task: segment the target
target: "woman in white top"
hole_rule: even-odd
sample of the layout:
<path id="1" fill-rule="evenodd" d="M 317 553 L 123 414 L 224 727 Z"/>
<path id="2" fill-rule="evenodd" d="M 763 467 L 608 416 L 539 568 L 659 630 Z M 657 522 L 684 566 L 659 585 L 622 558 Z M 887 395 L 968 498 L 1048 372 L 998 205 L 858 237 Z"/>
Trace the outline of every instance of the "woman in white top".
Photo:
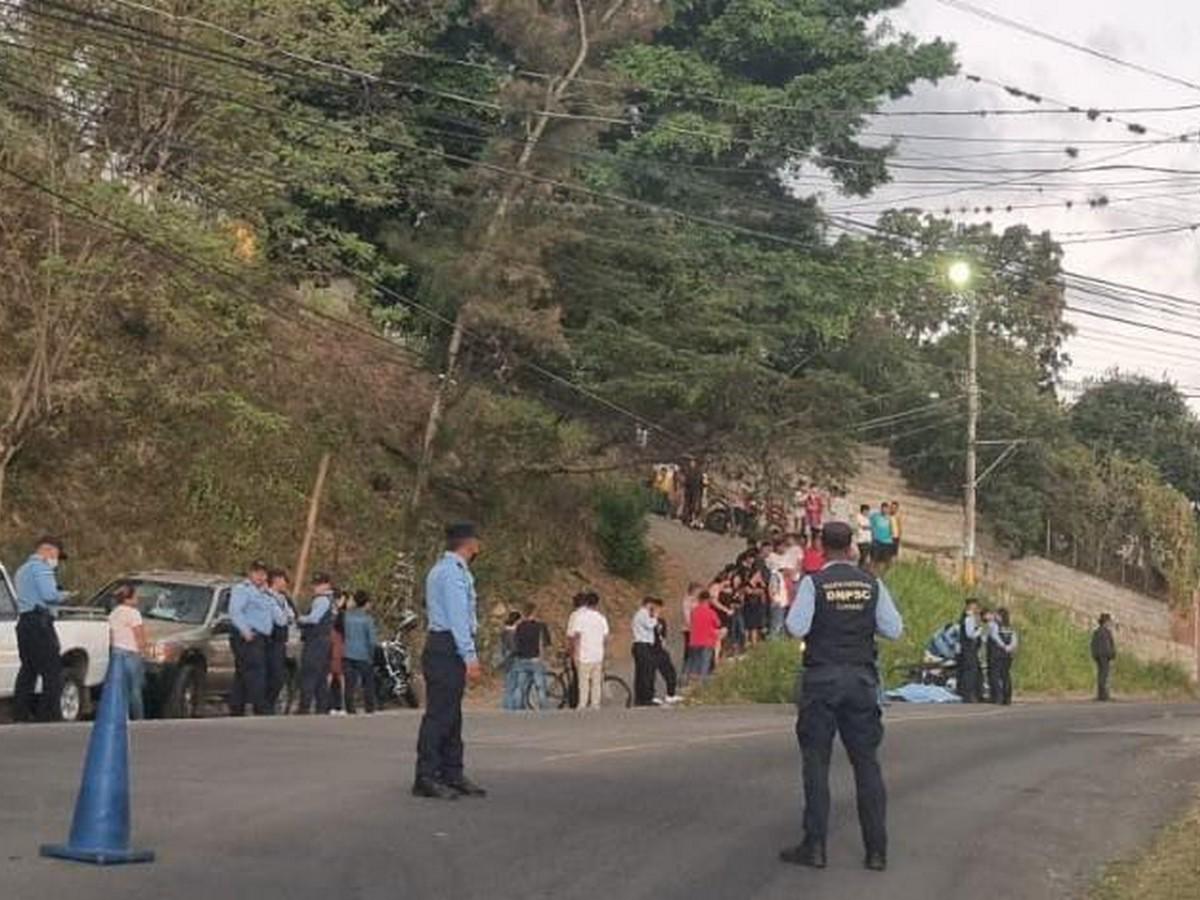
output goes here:
<path id="1" fill-rule="evenodd" d="M 110 666 L 115 666 L 114 675 L 125 678 L 129 705 L 129 718 L 136 720 L 144 717 L 143 691 L 144 673 L 143 653 L 146 645 L 145 627 L 137 603 L 136 592 L 131 585 L 121 585 L 114 594 L 115 605 L 108 617 L 111 635 Z"/>

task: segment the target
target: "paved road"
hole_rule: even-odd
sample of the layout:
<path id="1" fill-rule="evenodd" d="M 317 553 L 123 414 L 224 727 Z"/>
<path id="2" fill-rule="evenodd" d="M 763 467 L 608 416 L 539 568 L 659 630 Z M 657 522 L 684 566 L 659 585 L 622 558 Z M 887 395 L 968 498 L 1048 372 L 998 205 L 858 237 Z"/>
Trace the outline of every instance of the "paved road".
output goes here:
<path id="1" fill-rule="evenodd" d="M 65 837 L 87 729 L 55 726 L 0 729 L 0 894 L 5 900 L 209 898 L 524 900 L 751 898 L 847 898 L 883 890 L 891 900 L 960 896 L 1031 899 L 1072 897 L 1104 861 L 1131 851 L 1187 802 L 1200 775 L 1200 708 L 1196 707 L 1121 704 L 973 708 L 903 708 L 890 711 L 885 762 L 891 789 L 892 869 L 884 875 L 862 872 L 848 771 L 838 754 L 830 870 L 813 873 L 776 863 L 777 848 L 798 838 L 798 766 L 789 709 L 768 707 L 533 714 L 474 713 L 468 718 L 472 772 L 494 791 L 488 800 L 431 805 L 408 796 L 416 715 L 399 713 L 353 719 L 218 720 L 134 725 L 136 841 L 160 852 L 154 866 L 101 870 L 37 858 L 37 845 Z"/>

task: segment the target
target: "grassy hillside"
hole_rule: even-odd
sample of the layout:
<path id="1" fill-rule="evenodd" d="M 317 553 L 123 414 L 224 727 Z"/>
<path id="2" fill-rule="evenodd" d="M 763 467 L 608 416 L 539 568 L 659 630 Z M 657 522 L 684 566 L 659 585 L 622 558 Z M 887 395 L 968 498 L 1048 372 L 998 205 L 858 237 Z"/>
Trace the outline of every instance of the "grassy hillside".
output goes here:
<path id="1" fill-rule="evenodd" d="M 1016 693 L 1057 695 L 1087 692 L 1094 689 L 1094 668 L 1089 656 L 1089 634 L 1071 622 L 1064 613 L 1049 604 L 1028 598 L 1009 605 L 1022 644 L 1012 671 Z M 882 663 L 891 686 L 901 681 L 905 664 L 921 659 L 925 644 L 937 628 L 960 615 L 963 593 L 930 566 L 905 563 L 894 566 L 886 578 L 904 618 L 906 632 L 897 643 L 881 641 Z M 726 666 L 700 694 L 704 702 L 790 702 L 800 649 L 795 641 L 769 643 L 740 661 Z M 1114 690 L 1118 693 L 1154 694 L 1180 697 L 1191 690 L 1186 673 L 1174 665 L 1141 663 L 1127 654 L 1119 656 L 1113 675 Z"/>
<path id="2" fill-rule="evenodd" d="M 53 422 L 13 463 L 0 522 L 0 558 L 12 568 L 29 552 L 29 542 L 45 530 L 63 534 L 72 557 L 62 571 L 64 586 L 86 593 L 125 570 L 158 567 L 237 573 L 254 556 L 292 568 L 301 539 L 308 495 L 322 452 L 334 454 L 311 565 L 331 570 L 345 585 L 386 593 L 396 552 L 404 540 L 404 512 L 433 379 L 415 360 L 407 365 L 375 342 L 278 323 L 248 331 L 237 353 L 215 341 L 185 367 L 173 362 L 175 347 L 146 348 L 119 383 L 119 393 L 76 405 Z M 485 382 L 465 382 L 451 397 L 436 475 L 415 546 L 420 568 L 439 552 L 441 524 L 469 517 L 481 525 L 487 544 L 479 565 L 480 590 L 487 606 L 524 599 L 561 569 L 575 569 L 574 584 L 586 583 L 599 568 L 593 549 L 593 484 L 587 477 L 549 477 L 540 469 L 588 458 L 588 432 L 534 402 L 489 390 Z"/>

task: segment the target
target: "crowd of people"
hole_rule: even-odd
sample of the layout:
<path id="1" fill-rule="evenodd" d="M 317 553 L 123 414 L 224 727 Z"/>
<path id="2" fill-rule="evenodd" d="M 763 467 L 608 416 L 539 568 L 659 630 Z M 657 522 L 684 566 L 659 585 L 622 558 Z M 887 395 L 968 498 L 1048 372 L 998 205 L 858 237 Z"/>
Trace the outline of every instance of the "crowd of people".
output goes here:
<path id="1" fill-rule="evenodd" d="M 359 691 L 368 714 L 376 711 L 373 658 L 378 641 L 375 621 L 369 610 L 372 599 L 368 591 L 336 591 L 331 575 L 319 571 L 311 578 L 312 598 L 309 611 L 300 615 L 288 592 L 289 580 L 287 572 L 254 560 L 248 568 L 246 578 L 233 587 L 229 604 L 230 640 L 235 662 L 235 677 L 230 699 L 231 714 L 241 717 L 249 706 L 257 716 L 274 713 L 287 678 L 287 646 L 291 625 L 298 625 L 303 645 L 299 670 L 299 714 L 356 714 Z"/>

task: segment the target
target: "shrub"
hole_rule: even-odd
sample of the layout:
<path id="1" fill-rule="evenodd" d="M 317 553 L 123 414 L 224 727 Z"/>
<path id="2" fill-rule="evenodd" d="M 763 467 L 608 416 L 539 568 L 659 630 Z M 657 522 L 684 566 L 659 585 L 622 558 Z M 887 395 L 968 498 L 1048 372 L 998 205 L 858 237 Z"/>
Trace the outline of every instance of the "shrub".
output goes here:
<path id="1" fill-rule="evenodd" d="M 606 566 L 615 575 L 629 579 L 644 577 L 650 573 L 652 556 L 646 537 L 648 530 L 646 515 L 650 507 L 650 499 L 646 490 L 635 484 L 619 482 L 608 482 L 597 489 L 593 503 L 596 519 L 596 538 Z"/>

